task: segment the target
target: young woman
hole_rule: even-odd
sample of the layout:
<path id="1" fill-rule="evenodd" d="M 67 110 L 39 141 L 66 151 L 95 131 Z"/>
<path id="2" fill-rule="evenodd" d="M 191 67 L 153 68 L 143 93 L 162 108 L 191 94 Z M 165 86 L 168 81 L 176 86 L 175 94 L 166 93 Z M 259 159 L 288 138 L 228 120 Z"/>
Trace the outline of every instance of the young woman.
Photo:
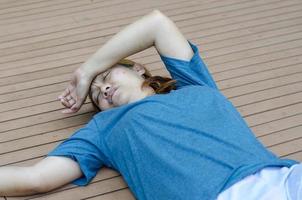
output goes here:
<path id="1" fill-rule="evenodd" d="M 118 170 L 122 175 L 137 199 L 176 200 L 199 200 L 280 199 L 301 199 L 302 166 L 297 161 L 281 159 L 266 149 L 256 138 L 235 108 L 219 91 L 214 81 L 200 57 L 197 46 L 187 41 L 177 28 L 174 23 L 159 11 L 155 10 L 122 30 L 111 39 L 74 73 L 71 83 L 59 98 L 66 107 L 65 113 L 72 113 L 79 110 L 89 91 L 92 102 L 102 111 L 95 115 L 91 121 L 47 155 L 47 157 L 35 165 L 28 167 L 0 167 L 0 196 L 27 195 L 49 191 L 71 182 L 78 185 L 87 185 L 103 165 Z M 152 46 L 156 48 L 173 79 L 152 76 L 142 65 L 122 59 Z"/>

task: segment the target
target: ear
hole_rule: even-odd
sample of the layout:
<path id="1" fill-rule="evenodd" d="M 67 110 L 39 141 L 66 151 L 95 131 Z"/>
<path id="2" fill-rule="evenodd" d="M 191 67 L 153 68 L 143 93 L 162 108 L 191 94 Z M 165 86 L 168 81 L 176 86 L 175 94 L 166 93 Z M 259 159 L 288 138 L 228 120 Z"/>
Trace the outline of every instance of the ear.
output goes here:
<path id="1" fill-rule="evenodd" d="M 145 72 L 145 70 L 144 66 L 138 63 L 135 63 L 132 68 L 135 72 L 136 71 L 141 77 Z"/>

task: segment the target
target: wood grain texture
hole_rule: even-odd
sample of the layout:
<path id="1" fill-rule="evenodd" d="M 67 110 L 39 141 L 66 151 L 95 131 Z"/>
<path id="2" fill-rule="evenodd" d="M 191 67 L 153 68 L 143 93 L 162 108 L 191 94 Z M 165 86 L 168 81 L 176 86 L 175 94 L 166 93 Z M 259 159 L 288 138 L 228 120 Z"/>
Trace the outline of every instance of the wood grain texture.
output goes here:
<path id="1" fill-rule="evenodd" d="M 39 0 L 0 0 L 0 166 L 14 165 L 21 166 L 32 165 L 40 160 L 57 145 L 86 123 L 94 114 L 89 98 L 79 113 L 68 116 L 61 114 L 62 106 L 56 100 L 57 95 L 66 87 L 72 72 L 113 35 L 127 25 L 154 9 L 159 9 L 171 18 L 188 39 L 198 46 L 202 57 L 222 93 L 234 104 L 256 136 L 263 144 L 280 157 L 302 161 L 302 50 L 302 4 L 300 0 L 221 0 L 169 0 L 165 1 L 103 0 L 55 0 L 51 1 Z M 115 199 L 131 200 L 135 198 L 118 172 L 104 167 L 87 187 L 80 187 L 70 184 L 46 194 L 27 197 L 7 197 L 8 200 L 39 199 L 76 199 L 111 200 Z M 145 65 L 154 75 L 169 76 L 154 48 L 130 56 L 130 58 Z"/>

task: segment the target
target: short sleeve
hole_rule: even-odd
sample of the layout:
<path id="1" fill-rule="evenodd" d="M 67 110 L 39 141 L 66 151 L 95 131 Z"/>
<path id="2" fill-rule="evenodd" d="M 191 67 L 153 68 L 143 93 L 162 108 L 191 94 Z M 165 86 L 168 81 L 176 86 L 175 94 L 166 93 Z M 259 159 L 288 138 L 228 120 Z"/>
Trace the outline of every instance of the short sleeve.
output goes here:
<path id="1" fill-rule="evenodd" d="M 175 58 L 168 57 L 161 55 L 160 56 L 162 60 L 170 74 L 173 79 L 176 80 L 176 84 L 177 88 L 180 88 L 187 85 L 197 85 L 208 86 L 215 89 L 219 89 L 218 88 L 213 78 L 209 72 L 205 64 L 202 60 L 199 54 L 199 51 L 197 46 L 188 41 L 194 53 L 194 54 L 190 60 L 191 61 L 187 61 Z"/>
<path id="2" fill-rule="evenodd" d="M 78 130 L 69 138 L 62 143 L 57 146 L 54 150 L 46 156 L 62 156 L 70 158 L 78 163 L 81 169 L 83 176 L 73 182 L 74 184 L 82 186 L 87 185 L 96 175 L 99 170 L 104 164 L 109 163 L 105 156 L 102 152 L 99 147 L 101 146 L 100 142 L 98 138 L 98 129 L 93 118 L 86 126 Z"/>

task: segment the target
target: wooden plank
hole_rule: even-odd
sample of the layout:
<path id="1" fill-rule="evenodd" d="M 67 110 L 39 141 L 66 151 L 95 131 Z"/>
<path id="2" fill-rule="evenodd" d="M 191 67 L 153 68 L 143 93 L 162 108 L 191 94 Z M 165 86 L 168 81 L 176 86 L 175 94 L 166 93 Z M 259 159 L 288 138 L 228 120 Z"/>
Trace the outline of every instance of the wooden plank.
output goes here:
<path id="1" fill-rule="evenodd" d="M 239 57 L 240 59 L 256 57 L 258 56 L 268 54 L 272 52 L 276 52 L 285 50 L 289 49 L 300 48 L 302 44 L 300 44 L 302 39 L 298 39 L 291 42 L 284 42 L 286 43 L 281 42 L 280 44 L 270 45 L 259 48 L 252 49 L 243 51 L 245 52 L 245 53 L 238 51 L 239 52 L 227 53 L 216 56 L 212 56 L 208 59 L 206 60 L 208 61 L 213 65 L 237 61 Z M 203 52 L 202 51 L 201 56 L 208 57 L 204 54 L 208 54 L 211 52 Z M 277 51 L 275 50 L 278 49 Z"/>
<path id="2" fill-rule="evenodd" d="M 92 183 L 85 187 L 78 187 L 66 190 L 62 192 L 50 193 L 45 194 L 47 195 L 42 195 L 37 198 L 40 199 L 50 200 L 52 199 L 56 200 L 59 199 L 70 200 L 74 200 L 75 196 L 79 199 L 83 199 L 91 196 L 94 194 L 105 194 L 112 191 L 117 190 L 123 189 L 127 187 L 122 177 L 118 175 L 118 177 L 111 178 L 100 182 L 96 182 Z M 9 200 L 15 198 L 8 198 Z"/>
<path id="3" fill-rule="evenodd" d="M 245 120 L 249 126 L 253 126 L 268 122 L 269 122 L 287 117 L 294 116 L 292 115 L 300 114 L 302 106 L 302 103 L 298 103 L 300 104 L 296 104 L 288 106 L 287 106 L 273 110 L 266 111 L 262 113 L 260 113 L 253 115 L 249 116 L 245 116 Z"/>
<path id="4" fill-rule="evenodd" d="M 123 189 L 112 192 L 108 194 L 99 195 L 94 197 L 90 197 L 89 200 L 135 200 L 135 198 L 132 193 L 128 188 L 124 189 Z"/>
<path id="5" fill-rule="evenodd" d="M 257 113 L 261 113 L 266 112 L 269 110 L 274 110 L 274 109 L 288 106 L 293 105 L 300 103 L 302 103 L 302 100 L 299 98 L 302 96 L 302 92 L 298 92 L 300 93 L 295 93 L 290 95 L 284 96 L 279 97 L 251 104 L 238 107 L 237 106 L 238 111 L 243 115 L 241 116 L 249 116 L 253 115 Z"/>
<path id="6" fill-rule="evenodd" d="M 276 132 L 292 128 L 296 127 L 302 124 L 302 117 L 301 113 L 295 115 L 276 120 L 272 120 L 271 122 L 261 124 L 252 126 L 250 127 L 252 128 L 254 133 L 259 137 L 275 133 Z"/>
<path id="7" fill-rule="evenodd" d="M 3 78 L 0 80 L 0 84 L 9 84 L 15 82 L 13 81 L 17 81 L 21 82 L 23 80 L 28 80 L 26 79 L 21 79 L 24 75 L 26 77 L 30 77 L 35 78 L 34 74 L 30 74 L 27 72 L 31 72 L 38 71 L 37 76 L 41 77 L 41 73 L 48 74 L 52 74 L 50 73 L 56 74 L 56 73 L 50 70 L 41 71 L 41 69 L 45 69 L 56 66 L 55 62 L 54 62 L 50 64 L 48 63 L 28 66 L 28 67 L 14 69 L 3 71 L 2 72 L 0 76 L 1 77 L 9 76 L 7 78 Z M 82 57 L 79 63 L 72 64 L 64 63 L 63 70 L 62 68 L 64 74 L 64 71 L 66 73 L 72 71 L 73 69 L 87 58 L 87 56 L 83 57 Z M 244 45 L 238 45 L 238 48 L 241 48 L 241 46 L 246 46 L 246 47 L 250 45 L 257 44 L 257 46 L 264 45 L 265 42 L 266 43 L 267 39 L 265 40 L 266 39 L 258 41 L 257 42 L 256 44 L 255 41 L 254 41 L 250 43 L 244 42 Z M 202 52 L 207 52 L 213 46 L 217 46 L 217 44 L 215 41 L 215 45 L 205 45 L 202 43 L 198 43 L 196 44 L 201 44 Z M 22 74 L 23 76 L 19 77 L 13 78 L 11 78 L 12 75 L 16 75 L 18 74 Z M 232 50 L 234 50 L 238 51 L 237 46 L 232 46 Z M 276 38 L 269 38 L 272 40 L 274 39 L 279 41 L 280 43 L 280 37 Z M 61 67 L 57 67 L 53 70 L 58 72 Z M 286 37 L 291 38 L 292 34 L 286 34 Z M 154 54 L 156 53 L 154 49 L 152 49 L 151 53 Z M 70 59 L 70 62 L 75 62 L 75 60 Z M 230 46 L 226 46 L 225 49 L 230 48 Z M 254 69 L 255 68 L 251 68 L 250 70 Z M 284 30 L 288 30 L 287 28 Z M 75 58 L 75 59 L 79 59 L 79 58 Z M 65 65 L 68 64 L 67 66 Z"/>
<path id="8" fill-rule="evenodd" d="M 55 80 L 57 82 L 67 81 L 70 75 L 68 74 L 66 75 L 62 75 L 60 76 L 47 78 L 46 80 L 37 80 L 29 82 L 28 82 L 25 84 L 8 85 L 8 86 L 1 87 L 1 91 L 3 91 L 3 93 L 10 91 L 10 92 L 16 90 L 21 90 L 26 88 L 27 89 L 33 86 L 33 85 L 38 86 L 42 86 L 39 84 L 43 84 L 44 85 L 48 83 L 47 79 L 51 80 Z M 258 57 L 257 61 L 252 57 L 253 58 L 246 58 L 242 59 L 246 65 L 246 63 L 253 64 L 250 62 L 258 62 L 257 64 L 259 64 L 259 59 L 260 60 L 265 62 L 265 59 L 271 59 L 272 55 L 267 53 L 267 54 L 259 56 Z M 300 51 L 297 51 L 296 48 L 293 48 L 288 50 L 289 52 L 278 50 L 275 56 L 280 56 L 277 58 L 283 57 L 280 55 L 287 56 L 292 56 L 296 54 Z M 238 59 L 230 63 L 236 62 L 237 63 L 241 61 L 241 60 L 238 60 Z M 208 62 L 209 58 L 208 58 L 203 59 Z M 285 45 L 285 48 L 289 48 L 286 46 L 291 46 L 289 45 Z M 256 50 L 253 51 L 256 52 L 260 50 L 258 49 Z M 275 49 L 271 47 L 270 47 L 273 51 Z M 226 65 L 229 63 L 223 63 Z M 51 82 L 52 84 L 54 83 L 52 82 Z M 300 42 L 295 42 L 298 43 Z M 224 57 L 226 56 L 221 56 Z M 221 69 L 224 70 L 226 69 Z"/>
<path id="9" fill-rule="evenodd" d="M 4 166 L 14 164 L 23 161 L 31 159 L 45 156 L 48 152 L 52 151 L 55 147 L 61 143 L 61 141 L 57 141 L 59 142 L 54 142 L 52 143 L 39 146 L 32 147 L 27 149 L 22 149 L 15 152 L 11 152 L 4 154 L 0 155 L 1 159 L 0 162 L 0 166 Z"/>
<path id="10" fill-rule="evenodd" d="M 214 74 L 217 71 L 221 71 L 224 69 L 233 69 L 245 66 L 256 65 L 262 63 L 268 62 L 273 60 L 277 60 L 282 58 L 286 58 L 297 55 L 297 50 L 300 48 L 289 48 L 289 49 L 282 51 L 275 51 L 272 53 L 267 53 L 262 55 L 258 55 L 256 60 L 255 57 L 248 58 L 235 60 L 235 61 L 219 63 L 213 64 L 210 59 L 205 59 L 207 64 L 210 66 L 212 66 L 211 69 Z"/>
<path id="11" fill-rule="evenodd" d="M 117 28 L 113 29 L 113 33 L 112 34 L 116 32 L 117 31 L 114 29 L 119 29 Z M 90 51 L 95 51 L 95 48 L 97 47 L 92 48 L 94 47 L 90 47 L 93 49 Z M 22 61 L 23 66 L 26 62 L 24 61 Z M 101 35 L 103 34 L 98 34 L 98 37 Z M 3 67 L 5 66 L 1 67 L 2 69 L 6 69 Z M 106 29 L 107 32 L 106 32 L 108 35 L 108 30 Z M 192 28 L 196 27 L 197 26 L 193 26 Z M 88 49 L 86 48 L 88 51 L 89 49 L 88 47 Z M 66 57 L 66 55 L 63 56 Z M 39 58 L 40 60 L 42 59 L 40 58 Z M 20 60 L 19 63 L 21 62 Z M 3 43 L 2 45 L 4 45 Z M 36 59 L 38 59 L 37 57 Z M 38 62 L 37 60 L 36 62 Z M 11 67 L 13 67 L 12 65 Z M 104 30 L 103 31 L 104 33 Z M 7 68 L 7 65 L 6 66 Z"/>
<path id="12" fill-rule="evenodd" d="M 72 23 L 81 21 L 85 21 L 91 17 L 92 18 L 105 16 L 105 15 L 117 13 L 116 10 L 125 9 L 126 13 L 129 9 L 134 11 L 140 9 L 141 2 L 130 1 L 128 0 L 123 2 L 125 3 L 120 3 L 117 1 L 114 2 L 113 6 L 109 6 L 105 7 L 104 5 L 92 6 L 91 5 L 89 9 L 86 5 L 86 9 L 81 9 L 77 8 L 61 10 L 55 11 L 51 13 L 42 13 L 40 16 L 32 15 L 19 20 L 18 18 L 14 19 L 6 20 L 3 25 L 9 26 L 12 30 L 18 29 L 19 30 L 21 29 L 16 27 L 19 25 L 23 26 L 28 26 L 29 27 L 22 30 L 31 30 L 34 23 L 31 21 L 35 21 L 39 22 L 39 27 L 42 28 L 48 27 L 56 25 L 63 25 L 67 23 Z M 156 8 L 160 5 L 168 5 L 163 3 L 159 1 L 149 1 L 141 8 L 149 8 L 149 11 L 152 7 Z M 184 2 L 183 0 L 181 1 L 173 1 L 176 3 Z M 59 15 L 62 20 L 61 21 L 57 21 Z M 91 16 L 92 13 L 95 13 L 95 16 Z M 75 12 L 75 10 L 80 10 L 80 12 Z M 9 32 L 4 33 L 6 36 Z M 84 18 L 83 16 L 89 16 Z"/>
<path id="13" fill-rule="evenodd" d="M 91 9 L 89 12 L 81 13 L 78 15 L 73 15 L 73 17 L 78 23 L 82 23 L 86 21 L 97 20 L 96 18 L 103 18 L 109 15 L 114 18 L 125 13 L 131 16 L 131 12 L 133 13 L 137 13 L 141 15 L 140 10 L 144 10 L 145 13 L 147 8 L 157 8 L 164 9 L 168 4 L 171 11 L 174 9 L 180 7 L 170 7 L 173 6 L 178 6 L 175 4 L 181 4 L 185 1 L 174 1 L 169 2 L 165 3 L 158 1 L 150 1 L 143 4 L 140 3 L 129 6 L 127 4 L 122 6 L 124 12 L 116 12 L 116 10 L 120 10 L 121 6 L 116 6 L 113 8 L 108 8 L 100 13 L 98 10 L 92 11 Z M 196 3 L 192 2 L 191 6 L 191 11 L 195 11 L 193 7 L 192 9 L 192 5 L 198 5 L 203 4 L 204 9 L 200 12 L 215 7 L 219 8 L 221 5 L 233 4 L 237 2 L 245 4 L 250 1 L 246 1 L 230 0 L 225 3 L 227 4 L 222 4 L 217 1 L 205 1 Z M 44 28 L 49 27 L 54 25 L 59 25 L 59 26 L 67 24 L 72 24 L 73 21 L 69 17 L 60 18 L 63 20 L 59 22 L 61 23 L 56 22 L 56 18 L 52 18 L 43 20 L 44 27 Z M 22 28 L 23 31 L 28 29 L 32 30 L 36 30 L 39 28 L 32 26 L 35 24 L 32 22 L 28 22 L 26 23 L 9 25 L 9 33 L 14 33 L 11 31 L 21 30 L 17 26 L 21 25 L 27 26 Z M 182 5 L 183 9 L 184 9 L 183 13 L 187 12 L 186 6 Z M 8 35 L 5 32 L 0 35 Z M 220 4 L 220 6 L 215 5 Z M 84 18 L 83 16 L 88 16 Z"/>
<path id="14" fill-rule="evenodd" d="M 295 139 L 288 142 L 283 143 L 275 146 L 270 147 L 269 149 L 278 155 L 283 156 L 285 156 L 302 150 L 301 148 L 302 142 L 302 138 L 300 137 L 299 139 Z"/>
<path id="15" fill-rule="evenodd" d="M 72 7 L 64 9 L 56 9 L 51 12 L 45 12 L 39 13 L 39 19 L 43 19 L 48 18 L 61 16 L 62 17 L 67 15 L 67 16 L 75 13 L 80 14 L 78 13 L 83 13 L 83 11 L 87 11 L 99 9 L 105 9 L 108 7 L 112 7 L 116 5 L 122 5 L 131 2 L 131 0 L 127 0 L 123 2 L 119 0 L 113 0 L 111 1 L 102 1 L 98 3 L 92 3 L 85 5 Z M 34 14 L 30 14 L 30 12 L 34 12 L 36 11 L 29 10 L 29 14 L 24 16 L 13 18 L 15 17 L 9 18 L 3 18 L 0 22 L 3 25 L 13 23 L 18 23 L 37 19 L 37 16 Z M 70 12 L 66 13 L 66 11 L 67 10 Z M 64 6 L 63 3 L 62 6 Z M 45 8 L 48 9 L 48 8 L 49 7 Z"/>
<path id="16" fill-rule="evenodd" d="M 21 1 L 15 0 L 6 0 L 8 1 L 1 0 L 0 8 L 1 10 L 13 7 L 21 7 L 21 8 L 30 4 L 36 4 L 44 1 L 46 0 L 25 0 Z"/>
<path id="17" fill-rule="evenodd" d="M 88 121 L 89 121 L 94 113 L 91 112 L 80 115 L 78 115 L 70 117 L 66 117 L 62 119 L 53 120 L 51 121 L 47 121 L 44 123 L 39 123 L 32 125 L 20 128 L 14 128 L 11 130 L 4 132 L 0 133 L 1 138 L 0 142 L 2 143 L 22 138 L 26 138 L 32 136 L 42 134 L 53 131 L 57 131 L 65 129 L 76 126 L 83 125 Z"/>
<path id="18" fill-rule="evenodd" d="M 275 78 L 261 81 L 244 85 L 239 86 L 237 87 L 221 89 L 221 90 L 225 96 L 229 97 L 229 98 L 241 95 L 259 91 L 261 90 L 273 88 L 280 86 L 287 85 L 291 83 L 296 83 L 300 81 L 302 76 L 301 72 L 296 74 L 288 75 L 289 76 L 279 77 Z M 218 84 L 219 86 L 221 85 L 219 84 Z"/>
<path id="19" fill-rule="evenodd" d="M 50 93 L 41 95 L 27 98 L 25 99 L 19 99 L 21 100 L 16 99 L 15 101 L 11 101 L 4 103 L 1 104 L 0 109 L 0 113 L 11 110 L 15 110 L 19 108 L 27 107 L 45 103 L 55 101 L 57 101 L 57 98 L 59 94 L 59 92 L 52 92 Z M 63 87 L 62 90 L 63 92 Z M 64 85 L 65 87 L 65 84 Z"/>
<path id="20" fill-rule="evenodd" d="M 28 76 L 32 75 L 27 72 L 39 71 L 44 68 L 45 69 L 55 66 L 56 66 L 56 62 L 55 62 L 48 64 L 49 63 L 41 64 L 40 64 L 36 66 L 34 65 L 26 67 L 19 69 L 14 69 L 3 71 L 2 71 L 0 76 L 2 77 L 9 76 L 26 73 L 26 74 L 22 76 Z M 13 81 L 21 81 L 18 77 L 14 78 L 7 77 L 6 79 L 1 79 L 1 84 L 8 83 L 13 83 Z M 75 66 L 81 64 L 79 63 L 74 63 L 69 66 Z M 245 70 L 248 71 L 255 69 L 251 67 L 248 69 Z M 85 60 L 86 56 L 79 61 L 82 62 Z M 206 48 L 202 45 L 201 47 L 203 50 L 208 48 Z M 75 62 L 74 60 L 70 59 L 71 61 L 69 62 Z M 69 67 L 65 65 L 66 69 L 67 68 Z M 232 74 L 231 72 L 228 74 Z M 215 80 L 219 80 L 218 78 Z M 244 67 L 243 70 L 245 69 Z M 77 59 L 76 57 L 75 59 Z M 67 64 L 66 62 L 65 64 Z M 49 71 L 51 71 L 50 69 Z M 294 60 L 295 62 L 295 59 Z"/>
<path id="21" fill-rule="evenodd" d="M 267 69 L 277 67 L 279 67 L 278 63 L 282 63 L 286 64 L 290 62 L 290 61 L 294 64 L 299 63 L 300 59 L 300 55 L 299 57 L 291 57 L 287 59 L 287 58 L 282 60 L 278 59 L 278 60 L 274 62 L 274 61 L 266 63 L 263 64 L 265 65 L 258 64 L 255 66 L 249 66 L 242 68 L 234 69 L 230 71 L 230 73 L 227 71 L 222 71 L 221 73 L 219 72 L 213 73 L 216 80 L 218 79 L 218 81 L 216 82 L 219 82 L 219 77 L 221 80 L 224 76 L 225 73 L 228 76 L 230 76 L 230 74 L 234 74 L 236 77 L 236 70 L 238 71 L 242 71 L 246 73 L 250 71 L 255 71 L 263 69 Z M 216 74 L 220 75 L 218 78 Z M 63 89 L 63 87 L 60 87 L 59 85 L 59 87 Z M 12 99 L 15 99 L 13 96 Z M 7 97 L 6 95 L 3 97 Z M 1 99 L 0 97 L 0 101 L 1 103 Z M 63 85 L 65 86 L 64 83 Z M 241 75 L 240 73 L 239 75 Z"/>
<path id="22" fill-rule="evenodd" d="M 77 130 L 83 126 L 73 126 L 75 127 L 66 128 L 59 130 L 42 134 L 37 135 L 21 139 L 15 140 L 8 142 L 2 143 L 0 149 L 0 154 L 4 154 L 10 152 L 16 151 L 28 148 L 39 145 L 46 144 L 52 142 L 61 141 L 69 137 L 73 133 Z"/>
<path id="23" fill-rule="evenodd" d="M 18 99 L 25 99 L 31 97 L 35 97 L 40 95 L 47 94 L 53 92 L 57 92 L 58 94 L 59 95 L 61 91 L 63 91 L 67 84 L 67 83 L 65 80 L 64 82 L 55 84 L 51 84 L 41 87 L 37 87 L 27 90 L 23 90 L 16 92 L 12 92 L 1 95 L 0 93 L 0 103 L 12 101 L 14 101 Z"/>
<path id="24" fill-rule="evenodd" d="M 100 35 L 99 33 L 98 36 Z M 45 37 L 44 40 L 46 39 Z M 31 41 L 32 41 L 32 40 L 31 39 Z"/>
<path id="25" fill-rule="evenodd" d="M 6 35 L 1 37 L 1 41 L 9 41 L 15 39 L 27 38 L 44 34 L 47 34 L 56 32 L 76 28 L 83 28 L 87 26 L 96 24 L 96 23 L 100 25 L 109 21 L 111 22 L 109 23 L 115 26 L 116 20 L 131 17 L 140 16 L 144 14 L 150 10 L 150 4 L 146 8 L 146 4 L 140 4 L 134 8 L 137 10 L 133 10 L 133 7 L 126 7 L 124 12 L 104 15 L 100 18 L 100 13 L 96 13 L 96 16 L 90 15 L 93 13 L 87 13 L 89 16 L 85 15 L 86 20 L 83 20 L 83 15 L 79 15 L 76 19 L 77 23 L 72 23 L 72 22 L 65 24 L 61 26 L 53 26 L 37 30 L 33 29 L 36 28 L 33 26 L 31 31 L 27 32 L 24 32 L 24 28 L 22 26 L 22 33 L 13 34 L 12 30 L 10 30 L 10 35 Z M 181 12 L 178 5 L 165 4 L 154 4 L 153 6 L 161 8 L 161 10 L 168 14 L 174 15 L 178 13 L 181 14 L 184 12 Z M 191 9 L 190 11 L 194 13 L 194 8 L 192 8 L 192 2 L 186 2 L 186 4 L 180 2 L 182 9 Z M 203 4 L 202 10 L 209 9 L 209 5 L 217 5 L 217 2 L 213 2 L 212 4 L 207 4 Z M 228 4 L 232 3 L 232 1 L 227 1 Z M 196 7 L 200 9 L 200 6 Z M 177 17 L 176 15 L 172 17 Z M 86 18 L 89 17 L 89 20 Z M 222 5 L 220 2 L 220 6 Z"/>
<path id="26" fill-rule="evenodd" d="M 100 12 L 98 10 L 86 12 L 79 15 L 74 14 L 72 17 L 61 17 L 59 22 L 56 18 L 44 19 L 42 20 L 38 19 L 32 21 L 38 21 L 38 27 L 35 27 L 33 22 L 29 21 L 21 23 L 6 25 L 4 25 L 10 29 L 0 35 L 5 36 L 9 34 L 18 33 L 29 31 L 37 31 L 40 29 L 51 28 L 52 30 L 58 30 L 53 28 L 55 26 L 60 27 L 64 27 L 68 24 L 75 24 L 84 23 L 91 20 L 98 18 L 105 18 L 104 21 L 109 21 L 116 18 L 117 16 L 124 15 L 124 17 L 132 13 L 138 12 L 138 14 L 143 14 L 138 11 L 143 9 L 143 12 L 147 12 L 148 10 L 152 9 L 152 6 L 156 8 L 160 7 L 163 8 L 171 3 L 170 2 L 164 3 L 156 1 L 152 1 L 147 4 L 142 4 L 138 2 L 138 4 L 133 4 L 132 3 L 130 7 L 128 4 L 105 9 Z M 120 9 L 123 8 L 125 12 L 116 12 L 116 10 Z M 177 4 L 180 4 L 184 1 L 173 1 Z M 106 17 L 110 15 L 112 19 Z M 26 26 L 21 28 L 18 26 Z M 86 15 L 88 17 L 82 17 Z M 52 31 L 46 31 L 47 33 Z"/>
<path id="27" fill-rule="evenodd" d="M 53 69 L 54 70 L 49 70 L 39 71 L 35 73 L 30 73 L 22 74 L 22 73 L 27 72 L 28 68 L 16 69 L 5 71 L 0 75 L 3 76 L 11 75 L 14 73 L 19 73 L 23 75 L 21 75 L 14 78 L 13 78 L 10 76 L 6 78 L 2 78 L 0 81 L 0 85 L 3 84 L 8 84 L 16 82 L 21 82 L 30 78 L 26 78 L 29 77 L 34 80 L 37 77 L 43 78 L 43 76 L 50 76 L 58 74 L 72 72 L 75 68 L 79 66 L 79 64 L 74 64 L 66 66 L 65 66 Z M 42 65 L 41 64 L 37 66 L 30 66 L 30 70 L 40 70 L 40 69 Z M 49 66 L 50 65 L 49 63 L 45 63 L 45 66 Z M 271 66 L 272 65 L 267 65 L 270 67 L 275 67 L 275 65 Z M 4 73 L 7 72 L 8 72 L 8 74 Z M 255 68 L 253 66 L 253 68 L 251 70 Z M 23 70 L 21 69 L 25 69 L 25 71 Z M 232 74 L 234 73 L 229 73 Z"/>
<path id="28" fill-rule="evenodd" d="M 29 4 L 21 6 L 11 6 L 8 8 L 1 9 L 0 16 L 0 21 L 5 21 L 5 19 L 18 18 L 22 18 L 29 15 L 33 15 L 35 14 L 37 15 L 41 13 L 48 12 L 52 12 L 56 10 L 64 9 L 65 8 L 69 8 L 81 6 L 85 6 L 91 4 L 92 2 L 87 0 L 81 1 L 67 0 L 63 2 L 60 0 L 53 0 L 51 1 L 43 1 Z M 98 2 L 98 0 L 97 0 L 93 2 Z"/>
<path id="29" fill-rule="evenodd" d="M 140 9 L 139 11 L 133 12 L 119 13 L 114 15 L 98 17 L 91 18 L 90 20 L 81 21 L 75 24 L 73 23 L 66 24 L 64 28 L 59 26 L 51 27 L 47 29 L 40 29 L 36 31 L 23 32 L 18 35 L 12 34 L 2 37 L 0 37 L 1 41 L 5 42 L 23 38 L 28 38 L 29 41 L 33 36 L 39 36 L 52 33 L 56 33 L 65 31 L 65 37 L 68 32 L 73 33 L 78 29 L 88 30 L 92 27 L 97 23 L 98 25 L 98 29 L 104 29 L 104 26 L 119 26 L 127 24 L 132 21 L 136 18 L 146 13 L 146 12 L 151 9 L 145 10 Z M 177 7 L 174 5 L 160 6 L 161 10 L 171 17 L 175 21 L 179 27 L 185 26 L 189 26 L 191 22 L 187 22 L 183 20 L 187 19 L 194 20 L 191 16 L 200 17 L 199 21 L 197 22 L 202 23 L 208 22 L 205 20 L 209 18 L 213 20 L 217 20 L 225 18 L 229 18 L 233 16 L 237 16 L 245 12 L 240 10 L 242 9 L 235 10 L 231 7 L 232 9 L 230 13 L 225 7 L 222 7 L 222 5 L 227 5 L 231 2 L 227 1 L 225 2 L 216 2 L 206 5 L 202 4 L 202 5 L 198 4 L 193 7 L 185 7 L 183 6 L 193 5 L 188 2 L 185 4 L 183 3 Z M 250 2 L 245 2 L 245 4 L 249 3 L 248 5 L 244 5 L 246 8 L 245 13 L 247 14 L 255 10 L 259 5 L 257 7 L 257 3 L 261 5 L 261 1 L 256 1 L 251 4 Z M 275 7 L 281 7 L 280 3 L 276 1 L 276 5 L 269 5 Z M 182 13 L 189 11 L 191 13 Z M 6 52 L 2 52 L 4 56 Z M 175 9 L 169 9 L 172 7 Z M 59 27 L 62 28 L 58 30 Z M 107 21 L 110 20 L 110 23 Z M 51 45 L 52 43 L 47 44 Z"/>
<path id="30" fill-rule="evenodd" d="M 23 83 L 20 83 L 12 85 L 4 86 L 0 87 L 0 94 L 4 94 L 13 92 L 18 91 L 24 90 L 26 89 L 39 87 L 44 86 L 55 83 L 59 83 L 64 82 L 70 80 L 70 74 L 62 74 L 64 75 L 60 75 L 53 77 L 48 77 L 44 79 L 39 79 Z"/>
<path id="31" fill-rule="evenodd" d="M 267 62 L 263 62 L 255 65 L 249 65 L 237 68 L 235 68 L 228 70 L 223 70 L 219 72 L 212 73 L 213 76 L 217 82 L 222 81 L 233 78 L 237 78 L 238 77 L 257 73 L 261 72 L 266 71 L 283 68 L 284 67 L 288 67 L 294 65 L 300 64 L 302 61 L 302 59 L 300 55 L 293 55 L 295 56 L 291 56 L 283 58 L 272 60 Z"/>
<path id="32" fill-rule="evenodd" d="M 271 134 L 266 134 L 265 136 L 259 137 L 260 141 L 268 147 L 276 146 L 276 145 L 287 142 L 297 139 L 301 138 L 301 136 L 302 126 L 298 126 L 294 127 L 291 127 L 291 128 L 276 132 L 275 132 Z M 300 122 L 301 125 L 302 121 L 302 119 Z"/>
<path id="33" fill-rule="evenodd" d="M 300 151 L 284 156 L 286 158 L 295 160 L 302 161 L 302 151 Z"/>
<path id="34" fill-rule="evenodd" d="M 9 121 L 3 122 L 1 123 L 0 132 L 1 133 L 7 131 L 29 126 L 42 123 L 48 122 L 54 120 L 62 119 L 68 117 L 84 114 L 93 111 L 93 109 L 91 105 L 89 104 L 84 104 L 79 112 L 75 114 L 65 115 L 61 113 L 62 108 L 54 111 L 50 112 L 43 113 L 39 115 L 36 115 L 30 116 L 26 118 L 21 118 Z"/>
<path id="35" fill-rule="evenodd" d="M 278 87 L 264 90 L 259 91 L 248 94 L 242 95 L 237 97 L 229 98 L 230 101 L 237 107 L 239 107 L 243 105 L 247 105 L 255 102 L 259 102 L 264 100 L 271 99 L 276 97 L 283 96 L 296 93 L 296 92 L 300 92 L 302 88 L 302 82 L 298 82 L 296 83 L 295 83 Z"/>

